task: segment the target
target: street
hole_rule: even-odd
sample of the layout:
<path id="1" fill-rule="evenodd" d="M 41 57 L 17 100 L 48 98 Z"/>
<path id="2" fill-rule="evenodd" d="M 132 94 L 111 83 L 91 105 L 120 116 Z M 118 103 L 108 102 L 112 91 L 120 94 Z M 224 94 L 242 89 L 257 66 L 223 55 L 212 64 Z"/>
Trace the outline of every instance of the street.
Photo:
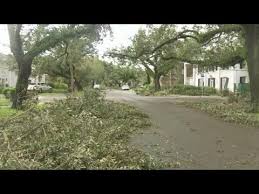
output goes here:
<path id="1" fill-rule="evenodd" d="M 133 105 L 149 115 L 153 124 L 152 128 L 140 132 L 132 137 L 131 145 L 139 148 L 157 158 L 173 162 L 177 161 L 180 167 L 184 169 L 259 169 L 259 129 L 228 123 L 217 119 L 205 113 L 187 108 L 182 105 L 178 105 L 175 103 L 185 100 L 218 100 L 213 97 L 202 98 L 198 97 L 184 97 L 179 96 L 169 97 L 153 97 L 139 96 L 130 91 L 111 90 L 107 92 L 106 99 L 128 103 Z"/>

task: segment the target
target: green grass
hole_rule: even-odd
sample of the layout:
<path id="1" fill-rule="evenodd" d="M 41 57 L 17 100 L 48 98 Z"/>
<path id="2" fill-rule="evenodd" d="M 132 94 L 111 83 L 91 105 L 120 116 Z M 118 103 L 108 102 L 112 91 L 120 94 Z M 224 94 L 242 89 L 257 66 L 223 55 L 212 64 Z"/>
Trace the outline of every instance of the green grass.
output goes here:
<path id="1" fill-rule="evenodd" d="M 14 110 L 16 109 L 6 108 L 0 107 L 0 119 L 3 118 L 7 118 L 13 116 L 20 111 Z"/>
<path id="2" fill-rule="evenodd" d="M 235 103 L 214 102 L 181 102 L 183 103 L 179 103 L 191 108 L 197 109 L 207 113 L 215 117 L 222 119 L 223 121 L 240 124 L 250 126 L 259 127 L 259 113 L 250 113 L 249 110 L 249 104 L 243 102 Z"/>
<path id="3" fill-rule="evenodd" d="M 52 93 L 67 93 L 68 92 L 67 89 L 54 89 L 56 88 L 52 89 Z"/>
<path id="4" fill-rule="evenodd" d="M 4 98 L 0 98 L 0 107 L 3 106 L 9 106 L 11 104 L 10 100 Z"/>
<path id="5" fill-rule="evenodd" d="M 40 93 L 37 95 L 42 96 L 59 96 L 63 94 L 67 94 L 65 93 Z"/>

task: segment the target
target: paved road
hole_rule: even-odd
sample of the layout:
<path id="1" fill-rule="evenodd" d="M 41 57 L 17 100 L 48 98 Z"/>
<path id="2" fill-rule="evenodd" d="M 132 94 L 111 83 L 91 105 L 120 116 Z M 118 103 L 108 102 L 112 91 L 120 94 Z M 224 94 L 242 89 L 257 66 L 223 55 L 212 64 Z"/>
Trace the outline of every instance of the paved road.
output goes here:
<path id="1" fill-rule="evenodd" d="M 106 99 L 113 100 L 133 104 L 143 111 L 149 114 L 153 123 L 153 127 L 143 131 L 133 136 L 131 144 L 149 153 L 155 157 L 169 161 L 178 162 L 181 168 L 188 169 L 259 169 L 259 129 L 250 127 L 246 127 L 228 123 L 222 121 L 209 116 L 205 113 L 184 107 L 175 103 L 185 100 L 217 100 L 216 98 L 184 97 L 177 96 L 169 97 L 150 97 L 138 96 L 132 92 L 111 90 L 107 92 Z"/>
<path id="2" fill-rule="evenodd" d="M 39 94 L 38 98 L 40 103 L 53 102 L 56 100 L 61 100 L 66 98 L 66 95 L 61 93 L 51 93 L 49 94 L 45 93 L 43 94 Z"/>

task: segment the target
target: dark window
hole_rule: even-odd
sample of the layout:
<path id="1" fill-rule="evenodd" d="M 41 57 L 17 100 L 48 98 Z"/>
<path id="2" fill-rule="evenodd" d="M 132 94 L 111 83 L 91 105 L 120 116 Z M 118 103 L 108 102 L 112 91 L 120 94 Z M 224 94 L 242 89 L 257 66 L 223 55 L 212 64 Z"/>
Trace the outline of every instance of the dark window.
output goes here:
<path id="1" fill-rule="evenodd" d="M 246 77 L 244 76 L 245 77 L 240 77 L 240 83 L 246 83 Z"/>
<path id="2" fill-rule="evenodd" d="M 193 66 L 191 65 L 187 65 L 187 77 L 192 77 L 193 75 Z"/>
<path id="3" fill-rule="evenodd" d="M 215 78 L 209 78 L 208 81 L 208 86 L 211 87 L 215 88 Z"/>
<path id="4" fill-rule="evenodd" d="M 220 86 L 221 90 L 224 89 L 222 90 L 227 89 L 228 89 L 228 85 L 229 79 L 230 78 L 224 77 L 222 79 L 221 77 Z"/>
<path id="5" fill-rule="evenodd" d="M 200 87 L 204 86 L 203 79 L 198 79 L 198 86 Z"/>

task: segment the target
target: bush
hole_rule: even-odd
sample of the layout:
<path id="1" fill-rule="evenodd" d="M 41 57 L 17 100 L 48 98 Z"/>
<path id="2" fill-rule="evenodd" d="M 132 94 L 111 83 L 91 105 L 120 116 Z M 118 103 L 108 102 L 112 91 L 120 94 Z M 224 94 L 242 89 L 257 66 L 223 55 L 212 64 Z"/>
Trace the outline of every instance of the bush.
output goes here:
<path id="1" fill-rule="evenodd" d="M 6 88 L 4 88 L 2 92 L 6 98 L 12 100 L 14 96 L 16 90 L 14 89 L 16 88 L 8 87 Z"/>
<path id="2" fill-rule="evenodd" d="M 203 94 L 204 96 L 217 95 L 217 91 L 215 88 L 207 87 L 201 88 L 203 87 L 199 87 L 188 85 L 176 85 L 168 89 L 166 89 L 158 91 L 155 92 L 155 90 L 154 86 L 150 85 L 146 85 L 148 86 L 143 86 L 145 87 L 135 89 L 136 93 L 138 94 L 147 96 L 150 95 L 165 96 L 171 94 L 185 95 L 194 96 L 199 96 Z"/>
<path id="3" fill-rule="evenodd" d="M 5 88 L 1 87 L 0 88 L 0 94 L 4 93 L 3 92 L 3 89 Z"/>
<path id="4" fill-rule="evenodd" d="M 55 82 L 53 83 L 49 83 L 50 86 L 54 89 L 62 89 L 67 90 L 68 88 L 67 84 L 63 83 Z"/>
<path id="5" fill-rule="evenodd" d="M 222 92 L 222 96 L 225 96 L 223 97 L 228 96 L 230 95 L 230 91 L 227 89 L 223 89 L 225 90 L 222 90 L 221 94 Z"/>
<path id="6" fill-rule="evenodd" d="M 239 97 L 233 93 L 230 93 L 228 97 L 228 103 L 238 103 L 239 99 Z"/>
<path id="7" fill-rule="evenodd" d="M 198 96 L 202 95 L 202 94 L 206 96 L 213 95 L 217 94 L 217 92 L 215 88 L 207 87 L 201 88 L 203 87 L 199 87 L 188 85 L 176 85 L 172 87 L 169 92 L 171 94 L 187 95 L 194 96 Z"/>
<path id="8" fill-rule="evenodd" d="M 157 169 L 167 167 L 171 167 L 171 165 L 158 161 L 128 145 L 128 140 L 131 134 L 138 129 L 151 125 L 148 117 L 131 106 L 124 104 L 105 101 L 102 95 L 97 90 L 88 89 L 84 91 L 84 97 L 71 97 L 43 107 L 31 109 L 8 121 L 0 122 L 0 127 L 2 136 L 0 139 L 0 169 Z"/>
<path id="9" fill-rule="evenodd" d="M 145 85 L 142 87 L 136 88 L 134 89 L 137 94 L 143 95 L 145 96 L 154 95 L 155 91 L 155 87 L 152 85 Z"/>
<path id="10" fill-rule="evenodd" d="M 55 89 L 55 88 L 51 90 L 53 94 L 54 93 L 67 93 L 69 91 L 65 89 Z"/>

